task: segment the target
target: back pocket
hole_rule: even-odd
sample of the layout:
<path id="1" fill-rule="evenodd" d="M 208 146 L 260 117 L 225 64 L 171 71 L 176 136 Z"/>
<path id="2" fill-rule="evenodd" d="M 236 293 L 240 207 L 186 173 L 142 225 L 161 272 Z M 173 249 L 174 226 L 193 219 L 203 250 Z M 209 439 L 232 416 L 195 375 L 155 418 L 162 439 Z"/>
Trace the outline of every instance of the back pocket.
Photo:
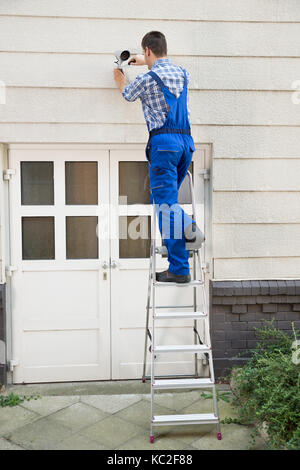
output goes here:
<path id="1" fill-rule="evenodd" d="M 159 166 L 162 168 L 170 169 L 176 167 L 180 159 L 183 152 L 179 145 L 174 144 L 170 143 L 164 144 L 159 144 L 152 147 L 152 159 L 154 166 Z"/>

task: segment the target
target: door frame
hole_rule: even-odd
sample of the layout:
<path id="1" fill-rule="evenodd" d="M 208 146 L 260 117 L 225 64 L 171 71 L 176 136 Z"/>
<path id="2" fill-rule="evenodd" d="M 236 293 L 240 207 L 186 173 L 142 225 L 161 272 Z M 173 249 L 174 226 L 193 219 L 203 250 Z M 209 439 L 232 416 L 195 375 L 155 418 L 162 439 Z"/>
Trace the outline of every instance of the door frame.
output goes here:
<path id="1" fill-rule="evenodd" d="M 104 220 L 101 211 L 109 202 L 109 179 L 102 175 L 109 175 L 109 151 L 101 149 L 76 150 L 38 149 L 12 149 L 10 153 L 10 163 L 16 171 L 10 184 L 11 258 L 13 275 L 10 289 L 18 295 L 11 296 L 12 330 L 12 350 L 14 362 L 17 367 L 13 371 L 13 383 L 27 382 L 64 381 L 110 380 L 111 336 L 105 333 L 110 330 L 110 272 L 105 272 L 107 280 L 104 280 L 104 263 L 108 258 L 110 250 L 110 242 L 108 238 L 94 235 L 99 250 L 96 258 L 68 259 L 66 252 L 66 225 L 68 216 L 91 216 L 108 225 L 110 219 Z M 21 166 L 24 161 L 49 161 L 53 161 L 54 193 L 54 200 L 52 204 L 40 205 L 21 204 Z M 97 161 L 98 182 L 97 189 L 98 200 L 96 204 L 66 204 L 65 199 L 65 161 Z M 22 257 L 22 218 L 30 216 L 38 217 L 48 216 L 53 217 L 53 226 L 55 234 L 55 259 L 44 260 L 38 259 L 27 260 Z M 39 280 L 39 272 L 44 279 L 50 276 L 59 289 L 59 280 L 61 275 L 70 298 L 72 298 L 72 275 L 77 286 L 78 303 L 79 307 L 76 315 L 70 314 L 77 305 L 66 304 L 66 312 L 59 311 L 67 298 L 63 292 L 61 298 L 56 295 L 52 296 L 44 283 L 46 299 L 50 295 L 54 303 L 49 299 L 48 315 L 41 315 L 34 309 L 39 305 L 40 310 L 48 310 L 43 308 L 44 299 L 39 295 L 34 281 L 28 287 L 32 292 L 31 298 L 40 297 L 37 301 L 33 300 L 30 305 L 25 301 L 26 293 L 26 279 L 34 276 L 38 286 Z M 73 355 L 64 362 L 61 358 L 68 356 L 68 340 L 76 357 L 77 345 L 73 338 L 81 339 L 90 337 L 94 339 L 90 342 L 83 343 L 88 359 L 82 361 L 79 357 L 73 362 Z M 42 343 L 43 333 L 48 344 L 48 355 L 41 357 L 41 363 L 37 360 Z M 52 363 L 53 337 L 60 341 L 61 354 L 57 353 L 56 358 Z M 90 308 L 86 308 L 86 297 L 80 293 L 81 284 L 86 287 L 94 302 L 90 303 Z M 31 338 L 34 344 L 27 348 L 29 355 L 35 350 L 35 354 L 28 362 L 24 346 Z M 91 283 L 86 281 L 87 276 L 95 285 L 91 291 Z M 91 348 L 85 347 L 91 344 Z"/>
<path id="2" fill-rule="evenodd" d="M 4 202 L 2 205 L 2 210 L 4 207 L 4 213 L 1 213 L 1 230 L 5 240 L 5 249 L 2 253 L 2 261 L 5 265 L 2 270 L 5 275 L 2 279 L 2 283 L 6 283 L 6 339 L 7 351 L 6 356 L 9 367 L 8 376 L 8 383 L 12 383 L 14 360 L 12 353 L 13 350 L 12 337 L 13 326 L 11 302 L 12 289 L 11 278 L 7 273 L 7 268 L 11 263 L 11 253 L 10 212 L 9 205 L 10 199 L 9 180 L 2 181 L 3 187 Z M 209 299 L 209 282 L 213 276 L 212 239 L 212 163 L 213 148 L 211 143 L 195 143 L 196 150 L 203 150 L 205 153 L 205 168 L 210 176 L 208 178 L 203 175 L 198 175 L 204 178 L 204 198 L 205 202 L 204 221 L 204 227 L 206 235 L 206 242 L 204 252 L 204 256 L 202 262 L 208 266 L 207 273 L 205 277 L 206 298 Z M 13 143 L 9 144 L 4 144 L 7 152 L 3 152 L 4 158 L 2 165 L 2 169 L 10 168 L 10 150 L 44 150 L 48 149 L 67 150 L 91 149 L 96 150 L 116 150 L 145 149 L 146 143 L 77 143 Z"/>

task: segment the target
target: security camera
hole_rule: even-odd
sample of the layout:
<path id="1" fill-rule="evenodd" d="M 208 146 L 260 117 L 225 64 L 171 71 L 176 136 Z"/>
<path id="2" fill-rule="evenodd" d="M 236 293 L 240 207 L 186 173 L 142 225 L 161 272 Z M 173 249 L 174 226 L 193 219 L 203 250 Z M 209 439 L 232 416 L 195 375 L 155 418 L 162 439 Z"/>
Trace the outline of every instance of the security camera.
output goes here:
<path id="1" fill-rule="evenodd" d="M 124 66 L 128 66 L 129 64 L 130 57 L 137 54 L 138 53 L 134 51 L 124 50 L 118 50 L 120 51 L 116 51 L 114 54 L 117 60 L 114 62 L 116 63 L 118 68 L 122 70 L 122 69 Z"/>

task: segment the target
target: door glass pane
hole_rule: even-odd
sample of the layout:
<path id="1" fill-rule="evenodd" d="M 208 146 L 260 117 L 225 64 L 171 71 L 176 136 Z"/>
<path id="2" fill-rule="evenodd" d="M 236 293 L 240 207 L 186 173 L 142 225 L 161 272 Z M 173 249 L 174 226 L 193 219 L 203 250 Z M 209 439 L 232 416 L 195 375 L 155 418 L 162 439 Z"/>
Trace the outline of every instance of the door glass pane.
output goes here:
<path id="1" fill-rule="evenodd" d="M 178 196 L 178 200 L 179 204 L 190 204 L 192 203 L 189 184 L 189 178 L 187 174 L 181 185 L 179 191 Z M 193 163 L 192 161 L 189 167 L 189 171 L 191 172 L 193 180 L 194 182 L 193 171 Z"/>
<path id="2" fill-rule="evenodd" d="M 98 162 L 74 162 L 70 161 L 65 163 L 65 196 L 67 205 L 98 205 Z"/>
<path id="3" fill-rule="evenodd" d="M 125 161 L 127 162 L 119 162 L 119 204 L 125 205 L 136 204 L 150 204 L 150 199 L 149 179 L 148 170 L 148 162 Z M 180 187 L 178 198 L 180 204 L 187 204 L 191 202 L 188 177 L 186 176 Z M 190 163 L 189 170 L 193 177 L 193 162 Z"/>
<path id="4" fill-rule="evenodd" d="M 119 163 L 119 204 L 149 204 L 150 202 L 149 180 L 148 171 L 148 162 L 130 161 L 123 161 Z M 124 197 L 125 196 L 127 197 L 127 202 Z"/>
<path id="5" fill-rule="evenodd" d="M 149 258 L 150 247 L 151 221 L 151 216 L 121 216 L 119 219 L 119 258 Z"/>
<path id="6" fill-rule="evenodd" d="M 54 189 L 53 166 L 53 162 L 23 161 L 21 164 L 21 205 L 54 205 Z"/>
<path id="7" fill-rule="evenodd" d="M 22 259 L 25 260 L 50 259 L 55 259 L 54 237 L 54 217 L 22 217 Z"/>
<path id="8" fill-rule="evenodd" d="M 66 259 L 98 259 L 98 241 L 97 232 L 98 216 L 66 216 Z"/>

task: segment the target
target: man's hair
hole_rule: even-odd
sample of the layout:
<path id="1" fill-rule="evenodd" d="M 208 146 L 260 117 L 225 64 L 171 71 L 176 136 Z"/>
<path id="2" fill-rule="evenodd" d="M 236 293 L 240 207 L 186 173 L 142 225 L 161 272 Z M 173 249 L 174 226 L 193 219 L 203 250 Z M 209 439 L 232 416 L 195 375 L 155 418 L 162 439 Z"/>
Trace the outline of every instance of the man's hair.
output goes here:
<path id="1" fill-rule="evenodd" d="M 143 38 L 141 43 L 142 47 L 145 50 L 147 46 L 155 55 L 155 56 L 160 57 L 167 55 L 167 42 L 165 37 L 164 34 L 158 31 L 151 31 L 146 34 Z"/>

